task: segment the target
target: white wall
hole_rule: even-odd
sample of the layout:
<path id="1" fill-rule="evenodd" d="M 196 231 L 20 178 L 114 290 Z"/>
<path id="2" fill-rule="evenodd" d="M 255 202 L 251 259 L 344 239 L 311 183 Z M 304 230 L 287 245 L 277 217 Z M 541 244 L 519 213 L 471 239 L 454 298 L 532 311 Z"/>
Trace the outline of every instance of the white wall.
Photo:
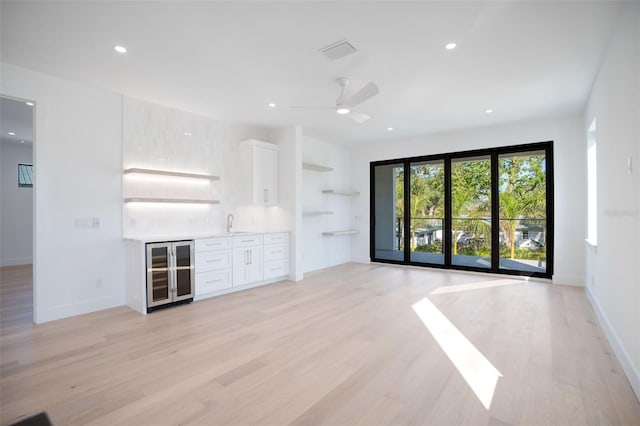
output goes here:
<path id="1" fill-rule="evenodd" d="M 32 263 L 33 251 L 33 188 L 18 187 L 17 176 L 17 164 L 32 164 L 32 145 L 21 145 L 4 142 L 0 145 L 0 176 L 1 180 L 0 193 L 0 230 L 1 234 L 0 257 L 0 266 L 7 266 L 28 264 Z"/>
<path id="2" fill-rule="evenodd" d="M 35 318 L 38 323 L 124 304 L 123 267 L 123 245 L 121 237 L 122 158 L 121 143 L 122 97 L 114 93 L 74 83 L 22 68 L 2 63 L 1 68 L 2 77 L 0 91 L 4 95 L 35 101 L 34 169 L 35 173 L 35 249 L 34 254 Z M 99 218 L 99 228 L 76 228 L 90 222 L 87 218 Z"/>
<path id="3" fill-rule="evenodd" d="M 215 199 L 221 204 L 207 205 L 125 204 L 123 212 L 123 235 L 130 237 L 139 236 L 158 236 L 162 237 L 204 235 L 224 232 L 228 213 L 234 214 L 234 230 L 261 230 L 288 229 L 289 223 L 282 210 L 277 207 L 250 206 L 241 204 L 239 197 L 239 142 L 248 139 L 256 139 L 273 142 L 270 131 L 261 128 L 223 123 L 211 118 L 152 103 L 125 97 L 123 120 L 123 168 L 146 168 L 214 175 L 221 177 L 218 181 L 148 178 L 132 175 L 124 176 L 124 197 L 136 196 Z"/>
<path id="4" fill-rule="evenodd" d="M 353 239 L 352 250 L 352 260 L 358 262 L 369 261 L 369 181 L 369 166 L 371 161 L 383 160 L 431 154 L 438 154 L 476 149 L 549 141 L 554 141 L 554 193 L 555 223 L 554 283 L 584 285 L 584 235 L 586 223 L 586 184 L 584 178 L 586 167 L 586 156 L 583 139 L 584 134 L 581 116 L 554 119 L 533 120 L 501 125 L 455 131 L 413 139 L 353 146 L 351 151 L 352 165 L 352 182 L 364 195 L 357 198 L 351 213 L 352 226 L 362 230 L 361 234 Z"/>
<path id="5" fill-rule="evenodd" d="M 582 150 L 586 152 L 587 146 L 586 132 L 593 118 L 596 118 L 598 201 L 598 234 L 597 249 L 587 248 L 587 259 L 589 267 L 587 274 L 587 291 L 604 329 L 636 393 L 640 399 L 640 275 L 637 268 L 640 263 L 640 52 L 640 4 L 626 4 L 622 9 L 599 73 L 591 92 L 584 117 Z M 632 157 L 632 174 L 627 170 L 627 159 Z"/>
<path id="6" fill-rule="evenodd" d="M 353 189 L 350 185 L 350 156 L 347 148 L 339 145 L 305 136 L 303 147 L 303 161 L 334 168 L 329 172 L 320 172 L 309 170 L 303 170 L 302 177 L 303 184 L 302 205 L 303 211 L 330 211 L 334 214 L 322 215 L 303 215 L 304 236 L 303 267 L 305 272 L 316 270 L 339 264 L 345 263 L 350 260 L 350 243 L 351 235 L 337 236 L 325 236 L 321 233 L 328 231 L 342 231 L 350 229 L 350 206 L 354 197 L 359 199 L 360 195 L 355 197 L 322 193 L 322 189 L 347 190 Z"/>

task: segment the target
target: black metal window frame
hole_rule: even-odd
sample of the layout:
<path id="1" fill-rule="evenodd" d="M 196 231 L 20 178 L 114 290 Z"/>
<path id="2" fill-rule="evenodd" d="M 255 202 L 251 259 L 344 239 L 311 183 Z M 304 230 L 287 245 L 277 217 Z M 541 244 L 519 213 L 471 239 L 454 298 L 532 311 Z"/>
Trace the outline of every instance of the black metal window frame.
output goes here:
<path id="1" fill-rule="evenodd" d="M 422 156 L 400 158 L 370 162 L 370 260 L 374 262 L 418 266 L 454 270 L 460 270 L 508 275 L 527 276 L 552 279 L 554 267 L 554 216 L 553 141 L 533 143 Z M 445 209 L 443 231 L 443 242 L 444 264 L 411 261 L 410 227 L 412 222 L 404 217 L 403 230 L 404 261 L 376 258 L 375 247 L 375 170 L 377 166 L 402 165 L 404 172 L 404 194 L 410 194 L 409 170 L 411 163 L 444 161 L 444 197 Z M 499 237 L 499 181 L 498 160 L 501 155 L 524 153 L 544 150 L 545 156 L 546 199 L 546 272 L 536 272 L 506 269 L 501 269 L 499 265 L 500 256 Z M 484 157 L 490 156 L 491 162 L 491 268 L 481 268 L 452 264 L 451 248 L 452 244 L 451 189 L 451 164 L 453 160 L 472 157 Z M 410 196 L 404 196 L 405 217 L 410 211 Z"/>
<path id="2" fill-rule="evenodd" d="M 23 188 L 33 188 L 33 180 L 32 176 L 33 172 L 33 165 L 29 164 L 19 163 L 17 169 L 17 173 L 18 187 Z M 30 173 L 26 171 L 26 170 L 30 170 Z M 26 179 L 28 176 L 29 180 Z"/>

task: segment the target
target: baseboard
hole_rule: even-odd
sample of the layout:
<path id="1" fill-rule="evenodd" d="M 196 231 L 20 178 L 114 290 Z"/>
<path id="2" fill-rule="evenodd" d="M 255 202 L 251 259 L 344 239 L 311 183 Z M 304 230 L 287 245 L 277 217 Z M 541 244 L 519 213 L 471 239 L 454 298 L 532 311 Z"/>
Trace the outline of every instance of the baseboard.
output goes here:
<path id="1" fill-rule="evenodd" d="M 38 312 L 38 323 L 43 323 L 93 312 L 122 306 L 125 306 L 124 296 L 114 296 L 110 297 L 97 299 L 72 304 L 52 306 L 46 309 L 42 312 Z"/>
<path id="2" fill-rule="evenodd" d="M 358 263 L 362 263 L 367 264 L 371 263 L 370 260 L 370 259 L 371 258 L 367 257 L 356 256 L 351 258 L 351 262 Z"/>
<path id="3" fill-rule="evenodd" d="M 584 277 L 564 275 L 560 275 L 554 274 L 552 278 L 552 284 L 580 287 L 584 287 Z"/>
<path id="4" fill-rule="evenodd" d="M 593 308 L 599 323 L 603 330 L 626 375 L 637 398 L 640 400 L 640 372 L 625 349 L 618 336 L 598 302 L 591 292 L 591 289 L 587 287 L 586 290 L 587 297 Z"/>
<path id="5" fill-rule="evenodd" d="M 11 266 L 15 266 L 31 264 L 33 263 L 33 261 L 32 257 L 24 257 L 22 258 L 16 258 L 2 259 L 0 262 L 0 267 Z"/>

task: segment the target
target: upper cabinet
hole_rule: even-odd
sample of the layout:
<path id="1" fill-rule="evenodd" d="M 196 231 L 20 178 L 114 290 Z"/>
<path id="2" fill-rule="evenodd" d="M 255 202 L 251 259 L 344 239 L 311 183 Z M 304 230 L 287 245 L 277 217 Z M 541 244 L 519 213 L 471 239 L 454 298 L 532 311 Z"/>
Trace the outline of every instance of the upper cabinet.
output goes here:
<path id="1" fill-rule="evenodd" d="M 278 205 L 278 146 L 273 144 L 257 140 L 248 140 L 241 143 L 240 154 L 240 161 L 242 189 L 241 197 L 243 197 L 246 203 L 268 206 Z"/>

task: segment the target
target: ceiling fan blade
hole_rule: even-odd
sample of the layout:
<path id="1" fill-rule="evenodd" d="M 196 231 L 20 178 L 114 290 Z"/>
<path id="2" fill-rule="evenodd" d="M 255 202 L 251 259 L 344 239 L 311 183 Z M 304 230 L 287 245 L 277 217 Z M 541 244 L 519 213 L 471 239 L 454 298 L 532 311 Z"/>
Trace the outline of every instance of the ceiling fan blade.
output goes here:
<path id="1" fill-rule="evenodd" d="M 353 107 L 371 98 L 379 93 L 379 89 L 375 83 L 370 82 L 361 89 L 346 100 L 343 104 L 349 107 Z"/>
<path id="2" fill-rule="evenodd" d="M 370 119 L 371 117 L 363 113 L 355 112 L 351 112 L 345 116 L 349 118 L 356 122 L 356 123 L 361 124 Z"/>

